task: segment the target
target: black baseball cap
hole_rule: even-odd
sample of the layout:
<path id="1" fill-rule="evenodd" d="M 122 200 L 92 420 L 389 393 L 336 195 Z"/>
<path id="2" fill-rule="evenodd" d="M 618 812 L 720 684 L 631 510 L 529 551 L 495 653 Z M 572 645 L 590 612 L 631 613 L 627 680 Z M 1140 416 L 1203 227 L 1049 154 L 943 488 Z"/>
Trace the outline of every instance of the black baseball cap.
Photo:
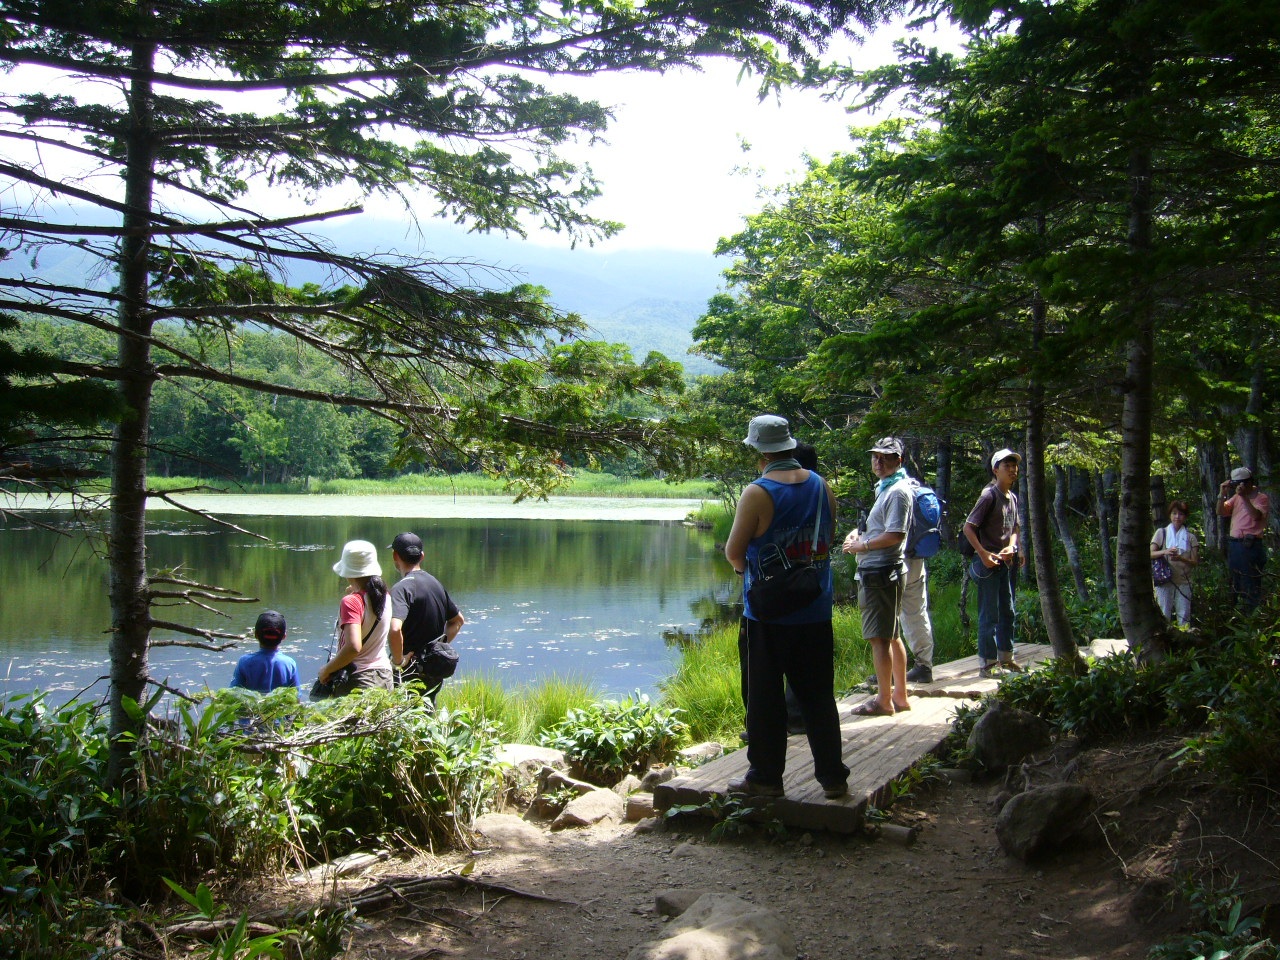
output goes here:
<path id="1" fill-rule="evenodd" d="M 257 639 L 278 642 L 284 639 L 286 632 L 286 622 L 284 616 L 275 610 L 268 610 L 263 612 L 258 617 L 253 630 Z"/>
<path id="2" fill-rule="evenodd" d="M 412 562 L 422 557 L 424 551 L 422 539 L 409 531 L 397 535 L 389 547 L 404 560 Z"/>

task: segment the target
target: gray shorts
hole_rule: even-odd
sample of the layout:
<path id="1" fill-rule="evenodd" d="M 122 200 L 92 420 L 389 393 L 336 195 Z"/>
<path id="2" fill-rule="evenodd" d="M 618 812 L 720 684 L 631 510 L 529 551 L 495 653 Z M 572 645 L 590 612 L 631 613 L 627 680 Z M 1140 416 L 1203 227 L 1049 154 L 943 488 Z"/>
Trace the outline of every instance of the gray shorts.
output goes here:
<path id="1" fill-rule="evenodd" d="M 888 581 L 889 570 L 874 570 L 859 574 L 858 595 L 862 626 L 863 639 L 892 639 L 898 635 L 898 618 L 900 613 L 903 583 L 901 577 Z"/>
<path id="2" fill-rule="evenodd" d="M 350 674 L 346 682 L 339 685 L 335 690 L 335 696 L 344 696 L 353 692 L 358 689 L 369 689 L 373 688 L 389 690 L 393 689 L 393 675 L 391 669 L 381 668 L 372 668 Z"/>

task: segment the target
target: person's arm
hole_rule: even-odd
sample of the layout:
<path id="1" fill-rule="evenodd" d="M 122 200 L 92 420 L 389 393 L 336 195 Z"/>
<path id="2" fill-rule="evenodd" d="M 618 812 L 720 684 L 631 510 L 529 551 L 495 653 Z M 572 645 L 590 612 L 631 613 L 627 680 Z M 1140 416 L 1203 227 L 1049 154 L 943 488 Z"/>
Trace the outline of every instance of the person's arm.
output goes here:
<path id="1" fill-rule="evenodd" d="M 393 617 L 390 624 L 389 635 L 390 652 L 392 663 L 396 666 L 403 666 L 403 622 L 399 619 Z"/>
<path id="2" fill-rule="evenodd" d="M 1169 551 L 1163 548 L 1163 544 L 1164 528 L 1160 526 L 1157 530 L 1150 544 L 1150 557 L 1153 559 L 1163 556 L 1167 556 Z"/>
<path id="3" fill-rule="evenodd" d="M 1188 532 L 1188 550 L 1184 553 L 1177 555 L 1173 559 L 1191 566 L 1197 566 L 1199 561 L 1198 554 L 1198 541 L 1194 534 Z"/>
<path id="4" fill-rule="evenodd" d="M 1229 517 L 1234 507 L 1233 498 L 1229 494 L 1232 484 L 1231 480 L 1225 480 L 1220 484 L 1217 505 L 1217 512 L 1220 517 Z"/>
<path id="5" fill-rule="evenodd" d="M 975 553 L 986 567 L 991 568 L 1001 563 L 999 556 L 993 552 L 986 549 L 982 544 L 977 535 L 977 528 L 973 522 L 967 520 L 964 526 L 964 535 L 974 549 Z"/>
<path id="6" fill-rule="evenodd" d="M 445 627 L 445 643 L 452 643 L 459 633 L 466 621 L 460 612 L 446 622 Z"/>
<path id="7" fill-rule="evenodd" d="M 362 640 L 361 629 L 363 621 L 364 607 L 363 596 L 357 592 L 344 597 L 339 619 L 345 614 L 347 622 L 341 623 L 339 633 L 339 648 L 333 658 L 319 670 L 319 679 L 324 683 L 335 673 L 348 665 L 358 657 L 362 649 Z"/>
<path id="8" fill-rule="evenodd" d="M 730 534 L 725 546 L 725 557 L 739 574 L 745 573 L 747 548 L 751 540 L 767 529 L 768 521 L 771 517 L 772 500 L 768 493 L 758 485 L 753 483 L 746 488 L 740 496 Z M 765 517 L 765 503 L 769 508 L 769 517 Z"/>

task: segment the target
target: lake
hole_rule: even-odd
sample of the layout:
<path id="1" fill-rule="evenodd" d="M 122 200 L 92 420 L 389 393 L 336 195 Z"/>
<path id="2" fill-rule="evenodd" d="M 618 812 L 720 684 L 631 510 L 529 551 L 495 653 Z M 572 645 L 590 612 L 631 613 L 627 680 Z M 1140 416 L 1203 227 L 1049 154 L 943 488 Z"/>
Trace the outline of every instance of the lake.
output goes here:
<path id="1" fill-rule="evenodd" d="M 564 498 L 526 505 L 489 497 L 204 496 L 182 498 L 269 539 L 259 540 L 174 509 L 154 509 L 149 513 L 148 566 L 201 582 L 239 589 L 258 601 L 225 607 L 228 617 L 190 607 L 156 611 L 156 617 L 232 632 L 250 631 L 258 611 L 271 606 L 285 614 L 290 628 L 283 649 L 297 660 L 306 686 L 328 655 L 334 618 L 346 583 L 331 571 L 345 541 L 360 538 L 385 547 L 397 533 L 409 528 L 423 537 L 427 551 L 423 566 L 441 579 L 468 620 L 458 641 L 461 655 L 458 677 L 485 673 L 512 687 L 550 675 L 584 677 L 609 695 L 654 691 L 678 662 L 680 645 L 718 616 L 731 615 L 741 583 L 714 547 L 710 534 L 679 522 L 697 501 L 640 501 Z M 33 508 L 63 503 L 19 504 L 29 521 L 10 516 L 0 523 L 0 575 L 5 586 L 0 632 L 0 694 L 44 689 L 58 703 L 89 687 L 91 698 L 106 693 L 108 611 L 106 562 L 92 548 L 101 513 L 81 514 L 79 525 L 91 537 L 60 537 L 38 525 L 73 521 L 71 512 Z M 158 645 L 151 652 L 152 676 L 185 690 L 226 685 L 237 657 L 257 647 L 253 640 L 222 652 Z M 389 549 L 379 551 L 388 584 L 396 580 Z M 154 631 L 153 642 L 181 639 L 177 633 Z"/>

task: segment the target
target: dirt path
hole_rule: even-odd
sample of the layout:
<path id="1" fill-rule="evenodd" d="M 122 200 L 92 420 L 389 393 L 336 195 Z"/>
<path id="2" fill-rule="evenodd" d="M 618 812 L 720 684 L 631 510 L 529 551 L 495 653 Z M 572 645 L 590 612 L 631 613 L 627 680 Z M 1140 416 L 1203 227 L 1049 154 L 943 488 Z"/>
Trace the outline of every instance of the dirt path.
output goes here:
<path id="1" fill-rule="evenodd" d="M 1120 860 L 1103 845 L 1030 868 L 1002 854 L 994 834 L 993 785 L 935 785 L 910 808 L 898 807 L 895 821 L 921 827 L 918 841 L 910 847 L 885 839 L 790 833 L 781 843 L 759 838 L 710 842 L 705 822 L 643 834 L 630 824 L 605 824 L 586 830 L 545 833 L 522 847 L 408 864 L 388 864 L 378 872 L 384 876 L 438 874 L 473 863 L 473 877 L 559 900 L 552 902 L 471 890 L 443 893 L 427 905 L 435 914 L 406 910 L 356 931 L 347 957 L 569 960 L 625 957 L 635 944 L 660 937 L 665 921 L 653 910 L 656 893 L 672 888 L 730 893 L 778 912 L 788 923 L 806 960 L 922 960 L 939 957 L 1109 958 L 1138 960 L 1168 931 L 1168 916 L 1134 916 L 1134 884 L 1124 880 Z M 368 887 L 369 877 L 347 882 L 352 891 Z"/>

